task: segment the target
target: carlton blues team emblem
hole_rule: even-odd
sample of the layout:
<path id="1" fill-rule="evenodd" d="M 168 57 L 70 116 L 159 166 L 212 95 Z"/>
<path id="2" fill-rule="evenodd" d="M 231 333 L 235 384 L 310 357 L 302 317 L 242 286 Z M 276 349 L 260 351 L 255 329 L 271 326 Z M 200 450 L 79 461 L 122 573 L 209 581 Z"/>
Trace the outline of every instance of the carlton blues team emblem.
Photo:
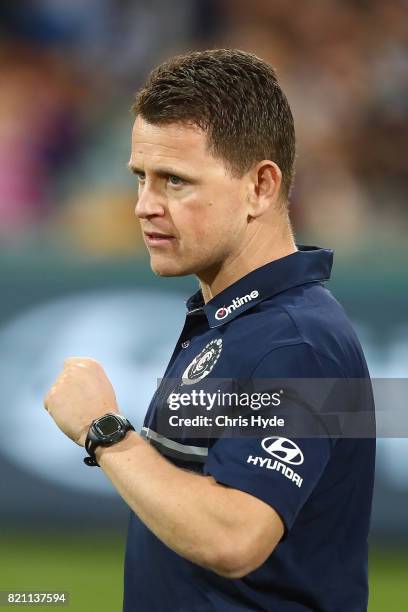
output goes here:
<path id="1" fill-rule="evenodd" d="M 182 376 L 182 384 L 187 385 L 196 383 L 208 375 L 214 368 L 220 356 L 222 349 L 222 339 L 218 338 L 209 342 L 187 367 Z"/>

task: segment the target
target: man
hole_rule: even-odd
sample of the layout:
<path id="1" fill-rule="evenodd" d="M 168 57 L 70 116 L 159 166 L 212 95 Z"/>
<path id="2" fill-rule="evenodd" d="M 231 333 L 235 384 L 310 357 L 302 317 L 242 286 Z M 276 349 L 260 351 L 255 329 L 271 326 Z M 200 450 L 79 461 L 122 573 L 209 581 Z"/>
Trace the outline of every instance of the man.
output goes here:
<path id="1" fill-rule="evenodd" d="M 113 390 L 100 364 L 88 358 L 70 358 L 45 400 L 45 406 L 63 432 L 89 451 L 88 464 L 101 466 L 131 510 L 125 565 L 124 612 L 236 611 L 240 610 L 361 612 L 367 608 L 367 541 L 373 482 L 375 439 L 357 439 L 331 436 L 286 438 L 270 431 L 256 436 L 217 436 L 193 439 L 190 430 L 179 429 L 173 438 L 159 431 L 160 412 L 169 402 L 169 379 L 188 391 L 201 382 L 217 379 L 366 379 L 368 374 L 362 350 L 342 309 L 322 284 L 330 275 L 333 252 L 315 247 L 296 247 L 288 215 L 288 199 L 294 172 L 295 142 L 292 114 L 272 67 L 252 54 L 233 50 L 217 50 L 180 55 L 155 69 L 136 98 L 130 169 L 139 177 L 136 210 L 155 274 L 160 276 L 197 275 L 201 288 L 187 303 L 186 322 L 165 374 L 165 380 L 154 396 L 140 436 L 119 414 Z"/>

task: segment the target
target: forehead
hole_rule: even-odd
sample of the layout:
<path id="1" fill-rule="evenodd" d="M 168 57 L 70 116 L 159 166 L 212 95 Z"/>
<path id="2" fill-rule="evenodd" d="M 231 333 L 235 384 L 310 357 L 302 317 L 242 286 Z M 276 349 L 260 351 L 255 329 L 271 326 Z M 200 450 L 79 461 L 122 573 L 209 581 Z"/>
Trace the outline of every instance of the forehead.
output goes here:
<path id="1" fill-rule="evenodd" d="M 202 163 L 204 158 L 207 164 L 210 156 L 207 145 L 207 138 L 205 133 L 195 125 L 184 123 L 172 123 L 164 125 L 154 125 L 145 121 L 140 117 L 136 117 L 132 132 L 132 147 L 130 165 L 139 165 L 145 163 L 162 161 L 177 162 Z"/>

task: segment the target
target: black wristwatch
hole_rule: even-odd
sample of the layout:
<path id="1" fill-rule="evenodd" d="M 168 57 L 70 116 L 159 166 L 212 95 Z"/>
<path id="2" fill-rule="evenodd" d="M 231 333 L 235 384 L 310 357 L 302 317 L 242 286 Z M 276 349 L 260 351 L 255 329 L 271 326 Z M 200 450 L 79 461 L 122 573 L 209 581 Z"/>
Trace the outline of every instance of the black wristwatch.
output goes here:
<path id="1" fill-rule="evenodd" d="M 97 446 L 110 446 L 118 442 L 124 438 L 129 430 L 134 430 L 134 428 L 128 420 L 122 415 L 115 413 L 107 413 L 92 422 L 87 435 L 85 443 L 85 448 L 90 456 L 84 458 L 84 463 L 89 466 L 99 466 L 95 456 L 95 450 Z"/>

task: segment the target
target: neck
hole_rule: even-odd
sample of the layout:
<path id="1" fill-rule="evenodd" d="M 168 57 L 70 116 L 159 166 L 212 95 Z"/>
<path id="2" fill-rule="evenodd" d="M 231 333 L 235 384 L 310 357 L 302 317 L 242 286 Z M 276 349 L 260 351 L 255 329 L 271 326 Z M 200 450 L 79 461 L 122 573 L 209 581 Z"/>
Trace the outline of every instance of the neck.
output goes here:
<path id="1" fill-rule="evenodd" d="M 254 232 L 244 245 L 231 254 L 224 260 L 211 268 L 197 275 L 199 280 L 204 302 L 206 303 L 229 286 L 252 271 L 266 264 L 291 254 L 297 251 L 290 223 L 285 223 L 284 227 L 280 226 L 271 232 L 270 228 L 266 231 L 259 230 Z"/>

